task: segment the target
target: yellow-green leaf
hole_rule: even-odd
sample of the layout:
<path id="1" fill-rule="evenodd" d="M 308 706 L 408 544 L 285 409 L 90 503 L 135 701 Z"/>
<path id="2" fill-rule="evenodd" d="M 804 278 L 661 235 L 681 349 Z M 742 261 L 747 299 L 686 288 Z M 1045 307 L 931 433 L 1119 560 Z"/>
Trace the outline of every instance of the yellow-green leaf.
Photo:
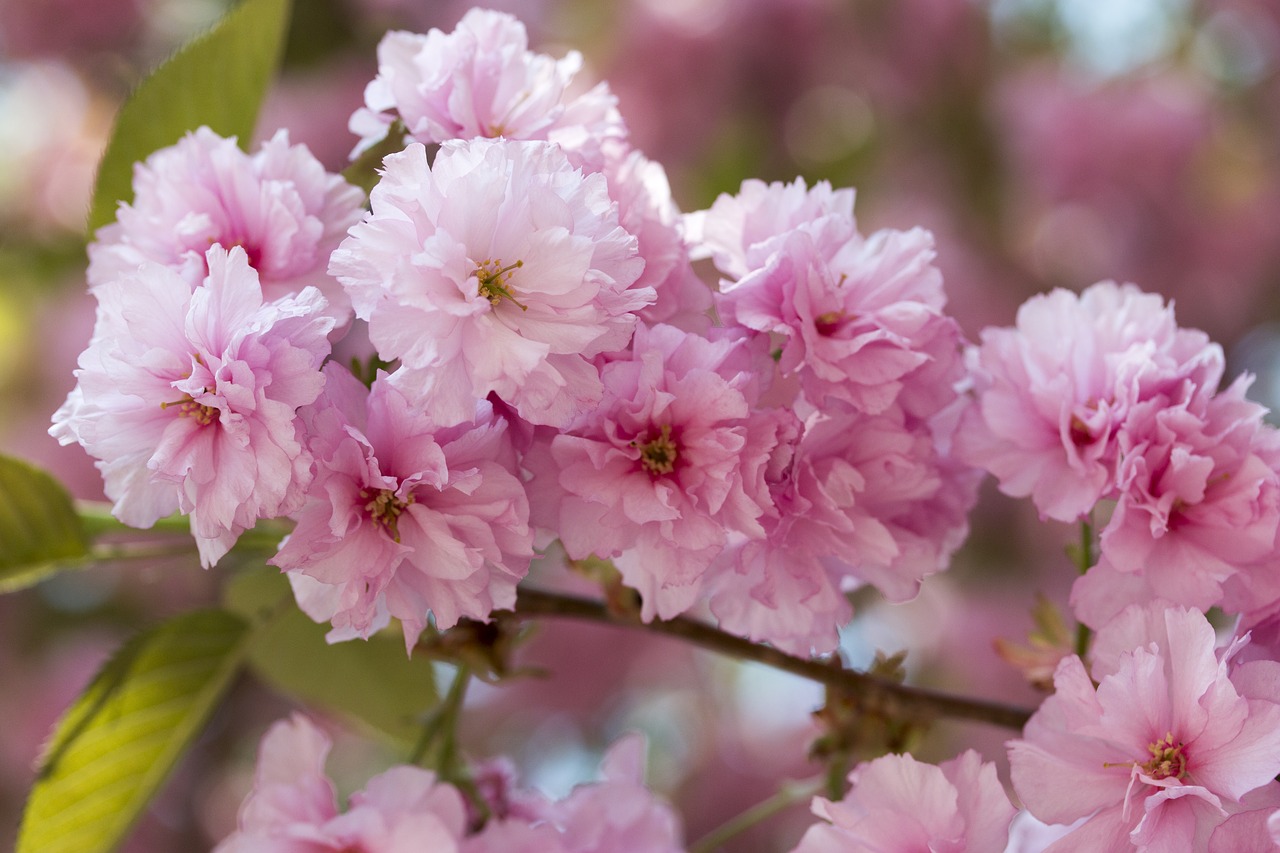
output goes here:
<path id="1" fill-rule="evenodd" d="M 274 569 L 243 572 L 228 585 L 224 600 L 229 608 L 259 622 L 249 652 L 249 666 L 263 681 L 285 694 L 339 714 L 407 745 L 414 743 L 427 716 L 438 703 L 434 666 L 424 656 L 409 658 L 400 634 L 377 634 L 367 640 L 358 639 L 329 645 L 324 638 L 330 626 L 316 624 L 296 606 L 286 578 Z"/>
<path id="2" fill-rule="evenodd" d="M 118 201 L 131 201 L 133 165 L 158 149 L 175 143 L 186 133 L 204 124 L 224 136 L 237 136 L 242 146 L 249 143 L 265 92 L 279 65 L 290 15 L 290 0 L 245 0 L 209 31 L 188 43 L 139 84 L 121 108 L 99 169 L 88 220 L 89 233 L 114 220 Z"/>
<path id="3" fill-rule="evenodd" d="M 100 671 L 59 722 L 41 760 L 37 779 L 29 797 L 19 833 L 17 853 L 105 853 L 116 848 L 223 696 L 242 663 L 249 627 L 245 619 L 220 611 L 200 611 L 177 617 L 128 641 Z"/>
<path id="4" fill-rule="evenodd" d="M 11 457 L 0 456 L 0 593 L 29 586 L 56 570 L 58 563 L 73 561 L 88 555 L 88 538 L 69 496 L 60 484 L 47 473 Z"/>

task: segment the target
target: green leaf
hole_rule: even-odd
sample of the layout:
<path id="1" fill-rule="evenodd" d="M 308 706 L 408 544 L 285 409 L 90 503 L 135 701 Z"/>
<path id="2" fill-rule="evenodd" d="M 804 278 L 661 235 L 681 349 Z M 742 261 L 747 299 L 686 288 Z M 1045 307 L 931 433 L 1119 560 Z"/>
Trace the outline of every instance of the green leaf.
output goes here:
<path id="1" fill-rule="evenodd" d="M 128 641 L 101 670 L 60 721 L 41 761 L 37 779 L 30 795 L 19 834 L 17 853 L 97 853 L 114 849 L 120 843 L 230 685 L 241 664 L 250 626 L 241 618 L 221 611 L 200 611 L 177 617 Z"/>
<path id="2" fill-rule="evenodd" d="M 57 570 L 59 562 L 69 562 L 86 556 L 89 551 L 89 540 L 70 497 L 59 483 L 47 473 L 11 457 L 0 456 L 0 593 L 27 587 Z"/>
<path id="3" fill-rule="evenodd" d="M 316 624 L 297 607 L 285 576 L 275 571 L 246 571 L 231 581 L 224 596 L 228 608 L 259 622 L 249 653 L 250 668 L 264 681 L 284 694 L 333 711 L 407 746 L 419 737 L 424 721 L 439 701 L 432 662 L 423 656 L 408 658 L 401 635 L 385 633 L 330 645 L 324 638 L 330 626 Z"/>
<path id="4" fill-rule="evenodd" d="M 245 0 L 208 32 L 188 43 L 139 84 L 118 113 L 111 138 L 99 167 L 87 225 L 91 233 L 114 220 L 118 201 L 131 201 L 133 165 L 158 149 L 174 144 L 186 133 L 205 124 L 223 136 L 237 136 L 242 146 L 248 145 L 266 89 L 279 64 L 290 15 L 290 0 Z"/>

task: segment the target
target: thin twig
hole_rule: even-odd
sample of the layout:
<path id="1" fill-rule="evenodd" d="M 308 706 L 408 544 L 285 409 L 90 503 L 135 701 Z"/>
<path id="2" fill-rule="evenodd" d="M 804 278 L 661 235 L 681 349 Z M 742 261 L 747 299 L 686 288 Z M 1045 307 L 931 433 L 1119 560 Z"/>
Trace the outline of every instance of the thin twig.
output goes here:
<path id="1" fill-rule="evenodd" d="M 603 603 L 583 598 L 521 587 L 514 612 L 509 616 L 504 612 L 494 613 L 497 618 L 531 619 L 549 617 L 562 617 L 591 621 L 677 637 L 693 644 L 731 657 L 760 663 L 829 686 L 855 698 L 865 709 L 892 718 L 914 717 L 921 718 L 941 717 L 982 722 L 1016 730 L 1022 729 L 1033 712 L 1027 709 L 984 700 L 961 697 L 937 691 L 905 685 L 842 668 L 834 661 L 799 658 L 771 647 L 730 634 L 705 623 L 685 617 L 643 623 L 611 612 Z"/>

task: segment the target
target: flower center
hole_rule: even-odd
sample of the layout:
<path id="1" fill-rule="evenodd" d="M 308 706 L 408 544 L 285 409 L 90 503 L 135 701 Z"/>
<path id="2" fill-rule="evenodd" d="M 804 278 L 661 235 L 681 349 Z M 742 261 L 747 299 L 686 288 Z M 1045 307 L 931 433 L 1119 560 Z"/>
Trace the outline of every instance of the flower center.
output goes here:
<path id="1" fill-rule="evenodd" d="M 219 419 L 220 412 L 218 408 L 201 404 L 194 401 L 190 395 L 184 395 L 180 400 L 160 402 L 160 408 L 165 411 L 171 407 L 176 407 L 179 417 L 192 417 L 200 426 L 206 426 Z M 205 388 L 206 392 L 212 393 L 213 389 Z"/>
<path id="2" fill-rule="evenodd" d="M 515 270 L 523 267 L 523 260 L 518 260 L 512 264 L 503 267 L 501 260 L 488 259 L 479 263 L 473 274 L 478 280 L 478 294 L 495 306 L 503 299 L 507 299 L 526 311 L 528 306 L 519 302 L 508 287 L 508 283 Z"/>
<path id="3" fill-rule="evenodd" d="M 363 508 L 374 523 L 382 527 L 395 542 L 399 543 L 398 520 L 406 507 L 414 503 L 414 498 L 411 493 L 405 498 L 397 497 L 395 491 L 388 489 L 380 489 L 376 490 L 362 489 L 358 495 L 367 501 Z"/>
<path id="4" fill-rule="evenodd" d="M 1140 766 L 1151 778 L 1159 780 L 1169 778 L 1183 779 L 1186 775 L 1188 759 L 1183 742 L 1175 743 L 1172 733 L 1168 732 L 1163 738 L 1149 744 L 1148 750 L 1152 756 L 1151 760 Z"/>
<path id="5" fill-rule="evenodd" d="M 671 425 L 664 425 L 658 436 L 640 446 L 640 461 L 642 466 L 652 474 L 667 474 L 673 472 L 678 455 L 676 443 L 671 439 Z"/>
<path id="6" fill-rule="evenodd" d="M 829 311 L 814 317 L 814 326 L 819 335 L 826 337 L 834 335 L 844 323 L 846 316 L 843 311 Z"/>

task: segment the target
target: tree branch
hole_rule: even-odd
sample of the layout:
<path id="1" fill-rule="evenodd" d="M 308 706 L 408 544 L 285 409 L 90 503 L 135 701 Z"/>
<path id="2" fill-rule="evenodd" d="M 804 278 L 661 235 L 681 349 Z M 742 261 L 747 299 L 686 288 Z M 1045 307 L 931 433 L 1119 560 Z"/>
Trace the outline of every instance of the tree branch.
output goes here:
<path id="1" fill-rule="evenodd" d="M 743 660 L 758 662 L 823 684 L 852 698 L 867 712 L 898 719 L 906 717 L 929 719 L 939 717 L 982 722 L 1020 731 L 1033 712 L 1027 709 L 905 685 L 843 668 L 837 660 L 804 659 L 728 633 L 705 623 L 685 617 L 643 623 L 631 617 L 611 612 L 604 603 L 583 598 L 520 587 L 514 613 L 495 612 L 494 617 L 522 620 L 550 617 L 562 617 L 590 621 L 677 637 L 703 648 Z"/>

